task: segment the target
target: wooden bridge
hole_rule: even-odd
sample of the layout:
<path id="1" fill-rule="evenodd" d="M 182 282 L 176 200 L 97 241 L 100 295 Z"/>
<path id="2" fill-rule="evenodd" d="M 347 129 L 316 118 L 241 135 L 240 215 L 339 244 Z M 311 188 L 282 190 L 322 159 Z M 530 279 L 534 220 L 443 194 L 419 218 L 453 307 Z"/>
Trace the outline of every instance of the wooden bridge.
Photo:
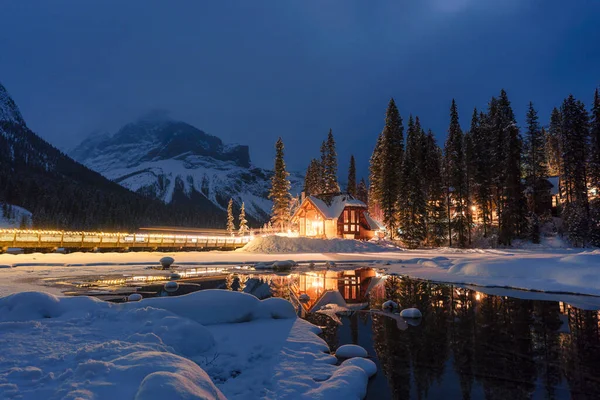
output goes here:
<path id="1" fill-rule="evenodd" d="M 42 251 L 52 251 L 57 249 L 74 250 L 100 250 L 104 249 L 123 250 L 212 250 L 230 250 L 242 247 L 251 240 L 254 236 L 232 236 L 212 231 L 207 234 L 194 233 L 203 231 L 188 230 L 184 232 L 179 231 L 155 233 L 151 228 L 142 233 L 124 233 L 56 231 L 42 230 L 0 229 L 0 252 L 5 252 L 10 248 L 17 248 Z"/>

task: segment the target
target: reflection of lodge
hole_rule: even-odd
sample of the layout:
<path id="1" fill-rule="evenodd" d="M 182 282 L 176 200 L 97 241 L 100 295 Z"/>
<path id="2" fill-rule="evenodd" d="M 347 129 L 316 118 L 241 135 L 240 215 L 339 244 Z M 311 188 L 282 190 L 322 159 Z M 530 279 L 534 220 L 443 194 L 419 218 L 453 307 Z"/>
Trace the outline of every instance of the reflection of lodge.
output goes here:
<path id="1" fill-rule="evenodd" d="M 371 268 L 361 268 L 356 270 L 334 271 L 329 270 L 309 272 L 291 276 L 293 280 L 290 286 L 294 295 L 298 297 L 304 294 L 308 295 L 310 299 L 305 306 L 307 311 L 311 310 L 316 305 L 321 306 L 335 301 L 341 297 L 345 303 L 349 304 L 356 303 L 363 303 L 368 301 L 368 294 L 370 289 L 376 282 L 376 272 Z"/>

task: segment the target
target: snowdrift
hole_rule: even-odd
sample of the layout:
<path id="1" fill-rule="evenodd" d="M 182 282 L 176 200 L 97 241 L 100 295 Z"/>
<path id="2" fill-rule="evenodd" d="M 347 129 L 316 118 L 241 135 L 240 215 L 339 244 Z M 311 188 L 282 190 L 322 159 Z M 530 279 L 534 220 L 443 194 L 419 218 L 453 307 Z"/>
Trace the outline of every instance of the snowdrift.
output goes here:
<path id="1" fill-rule="evenodd" d="M 267 236 L 258 236 L 242 248 L 236 251 L 256 253 L 356 253 L 373 253 L 391 251 L 399 251 L 398 247 L 381 245 L 374 242 L 368 242 L 356 240 L 340 239 L 320 239 L 297 237 Z"/>
<path id="2" fill-rule="evenodd" d="M 39 292 L 24 292 L 0 298 L 0 342 L 3 352 L 0 362 L 0 398 L 39 399 L 53 398 L 106 400 L 129 399 L 251 399 L 280 397 L 293 398 L 337 398 L 334 388 L 344 383 L 346 395 L 356 399 L 364 396 L 373 365 L 357 361 L 350 365 L 337 366 L 325 342 L 317 336 L 321 329 L 296 317 L 294 307 L 286 300 L 275 298 L 262 301 L 248 294 L 219 290 L 205 290 L 178 297 L 153 298 L 124 304 L 109 303 L 86 297 L 61 297 Z"/>

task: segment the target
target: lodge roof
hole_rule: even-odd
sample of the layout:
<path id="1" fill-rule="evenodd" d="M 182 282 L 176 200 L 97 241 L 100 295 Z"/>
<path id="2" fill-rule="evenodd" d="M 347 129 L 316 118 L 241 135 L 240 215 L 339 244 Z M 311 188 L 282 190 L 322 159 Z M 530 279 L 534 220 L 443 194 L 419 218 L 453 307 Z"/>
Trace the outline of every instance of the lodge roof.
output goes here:
<path id="1" fill-rule="evenodd" d="M 349 194 L 323 194 L 325 195 L 309 196 L 304 201 L 310 201 L 326 219 L 335 219 L 339 218 L 345 208 L 350 207 L 367 208 L 367 205 L 363 202 L 355 198 Z"/>

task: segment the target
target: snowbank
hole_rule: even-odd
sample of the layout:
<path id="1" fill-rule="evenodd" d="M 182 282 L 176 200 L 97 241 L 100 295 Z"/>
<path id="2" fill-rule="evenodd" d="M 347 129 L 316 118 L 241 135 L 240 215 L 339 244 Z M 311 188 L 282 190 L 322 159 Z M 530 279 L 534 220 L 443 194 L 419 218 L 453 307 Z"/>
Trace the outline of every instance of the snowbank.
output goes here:
<path id="1" fill-rule="evenodd" d="M 356 240 L 340 239 L 319 239 L 299 237 L 265 236 L 257 236 L 253 240 L 237 251 L 255 253 L 351 253 L 355 252 L 372 253 L 390 251 L 399 251 L 398 247 L 380 245 L 374 242 L 368 242 Z"/>
<path id="2" fill-rule="evenodd" d="M 296 317 L 292 304 L 282 299 L 259 300 L 249 295 L 229 291 L 205 290 L 183 296 L 146 299 L 136 302 L 120 304 L 109 303 L 86 297 L 60 297 L 38 292 L 25 292 L 0 298 L 0 342 L 3 352 L 0 362 L 0 398 L 36 399 L 40 398 L 95 399 L 184 399 L 339 398 L 335 388 L 341 388 L 349 398 L 363 398 L 372 369 L 368 362 L 338 366 L 325 342 L 317 336 L 321 329 Z"/>

